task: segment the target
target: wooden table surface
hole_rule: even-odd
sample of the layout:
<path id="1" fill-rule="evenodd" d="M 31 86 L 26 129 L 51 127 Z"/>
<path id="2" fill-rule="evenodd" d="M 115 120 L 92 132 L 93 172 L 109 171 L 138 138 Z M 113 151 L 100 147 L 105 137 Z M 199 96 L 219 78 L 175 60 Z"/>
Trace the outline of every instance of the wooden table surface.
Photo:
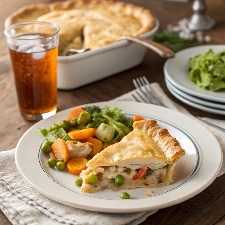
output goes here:
<path id="1" fill-rule="evenodd" d="M 73 90 L 67 91 L 59 90 L 58 97 L 58 111 L 60 111 L 77 105 L 110 100 L 134 89 L 132 79 L 144 75 L 148 78 L 150 82 L 158 82 L 169 97 L 181 105 L 185 107 L 195 116 L 206 116 L 212 118 L 225 119 L 225 116 L 208 113 L 198 110 L 187 105 L 174 98 L 167 89 L 164 81 L 163 68 L 165 60 L 149 50 L 148 50 L 143 61 L 139 66 L 99 81 Z M 0 1 L 0 60 L 0 141 L 0 151 L 4 151 L 16 147 L 18 141 L 25 131 L 35 123 L 26 121 L 21 116 L 18 109 L 16 94 L 11 66 L 5 38 L 3 33 L 4 29 L 4 21 L 7 16 L 17 9 L 24 5 L 41 2 L 50 2 L 50 0 L 21 0 L 19 1 L 10 0 L 6 1 Z M 215 180 L 211 185 L 198 195 L 180 204 L 159 210 L 157 213 L 149 217 L 142 225 L 152 224 L 163 225 L 179 225 L 177 224 L 188 225 L 200 224 L 203 225 L 210 225 L 214 224 L 219 225 L 225 224 L 225 174 Z M 160 20 L 160 30 L 165 29 L 168 24 L 176 25 L 180 19 L 189 17 L 192 13 L 192 1 L 187 2 L 183 2 L 155 0 L 125 0 L 125 2 L 130 2 L 148 8 Z M 225 30 L 225 0 L 219 0 L 213 1 L 206 0 L 208 8 L 207 14 L 216 20 L 216 26 L 212 31 L 204 32 L 211 36 L 212 40 L 210 44 L 224 44 Z M 2 212 L 0 212 L 0 225 L 7 225 L 11 224 Z"/>

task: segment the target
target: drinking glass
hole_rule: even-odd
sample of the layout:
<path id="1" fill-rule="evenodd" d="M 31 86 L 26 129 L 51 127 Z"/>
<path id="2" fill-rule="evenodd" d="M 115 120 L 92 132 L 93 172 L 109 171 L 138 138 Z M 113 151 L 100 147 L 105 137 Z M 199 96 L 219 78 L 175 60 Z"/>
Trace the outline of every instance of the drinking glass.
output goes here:
<path id="1" fill-rule="evenodd" d="M 57 75 L 59 32 L 59 27 L 54 24 L 46 22 L 33 21 L 31 22 L 24 22 L 12 24 L 5 30 L 5 34 L 9 51 L 13 72 L 19 107 L 21 115 L 27 120 L 32 121 L 37 121 L 46 118 L 55 114 L 57 109 Z"/>

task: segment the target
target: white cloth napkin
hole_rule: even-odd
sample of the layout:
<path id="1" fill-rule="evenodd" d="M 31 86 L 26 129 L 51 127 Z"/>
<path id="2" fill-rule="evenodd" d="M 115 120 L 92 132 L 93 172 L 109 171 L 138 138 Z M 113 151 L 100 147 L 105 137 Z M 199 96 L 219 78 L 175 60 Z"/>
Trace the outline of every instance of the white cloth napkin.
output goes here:
<path id="1" fill-rule="evenodd" d="M 62 224 L 74 225 L 126 225 L 124 224 L 135 225 L 142 223 L 148 217 L 156 212 L 157 210 L 148 212 L 116 214 L 93 212 L 75 208 L 63 205 L 47 198 L 32 188 L 30 184 L 21 176 L 16 167 L 15 162 L 15 149 L 0 152 L 0 209 L 7 217 L 13 225 L 64 225 Z M 161 88 L 157 83 L 152 84 L 152 86 L 163 102 L 170 108 L 191 116 L 189 112 L 182 107 L 170 100 L 165 94 Z M 218 139 L 225 153 L 225 137 L 224 133 L 214 128 L 208 126 L 208 127 Z M 120 100 L 135 101 L 132 96 L 132 91 L 113 100 Z M 206 118 L 212 122 L 225 128 L 225 121 L 214 120 Z M 224 163 L 219 175 L 222 175 L 225 171 L 225 166 Z"/>
<path id="2" fill-rule="evenodd" d="M 66 224 L 71 225 L 123 225 L 127 224 L 132 225 L 136 225 L 144 221 L 149 216 L 156 212 L 157 210 L 148 212 L 116 214 L 93 212 L 75 208 L 63 205 L 47 198 L 32 188 L 29 183 L 25 181 L 18 171 L 15 164 L 15 149 L 0 152 L 0 208 L 2 211 L 13 225 L 62 225 Z"/>

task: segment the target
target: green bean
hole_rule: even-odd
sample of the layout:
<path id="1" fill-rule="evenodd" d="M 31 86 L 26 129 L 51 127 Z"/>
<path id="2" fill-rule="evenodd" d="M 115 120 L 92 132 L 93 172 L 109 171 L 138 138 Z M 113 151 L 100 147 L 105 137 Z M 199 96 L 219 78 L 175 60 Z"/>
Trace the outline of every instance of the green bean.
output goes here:
<path id="1" fill-rule="evenodd" d="M 46 136 L 48 133 L 47 129 L 46 129 L 42 127 L 39 128 L 40 133 L 44 136 Z"/>

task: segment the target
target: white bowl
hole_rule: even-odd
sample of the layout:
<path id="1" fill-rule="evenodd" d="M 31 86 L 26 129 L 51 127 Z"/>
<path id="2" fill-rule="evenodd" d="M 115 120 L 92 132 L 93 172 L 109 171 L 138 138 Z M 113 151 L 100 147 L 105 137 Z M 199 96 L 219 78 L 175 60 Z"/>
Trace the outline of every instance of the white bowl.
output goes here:
<path id="1" fill-rule="evenodd" d="M 142 62 L 146 52 L 146 47 L 136 43 L 131 42 L 127 40 L 122 40 L 115 43 L 110 44 L 98 49 L 89 51 L 79 54 L 68 56 L 58 56 L 58 89 L 68 90 L 76 88 L 107 77 L 136 66 Z M 141 38 L 152 39 L 159 27 L 159 21 L 155 19 L 156 23 L 155 27 L 148 32 L 142 35 Z"/>

